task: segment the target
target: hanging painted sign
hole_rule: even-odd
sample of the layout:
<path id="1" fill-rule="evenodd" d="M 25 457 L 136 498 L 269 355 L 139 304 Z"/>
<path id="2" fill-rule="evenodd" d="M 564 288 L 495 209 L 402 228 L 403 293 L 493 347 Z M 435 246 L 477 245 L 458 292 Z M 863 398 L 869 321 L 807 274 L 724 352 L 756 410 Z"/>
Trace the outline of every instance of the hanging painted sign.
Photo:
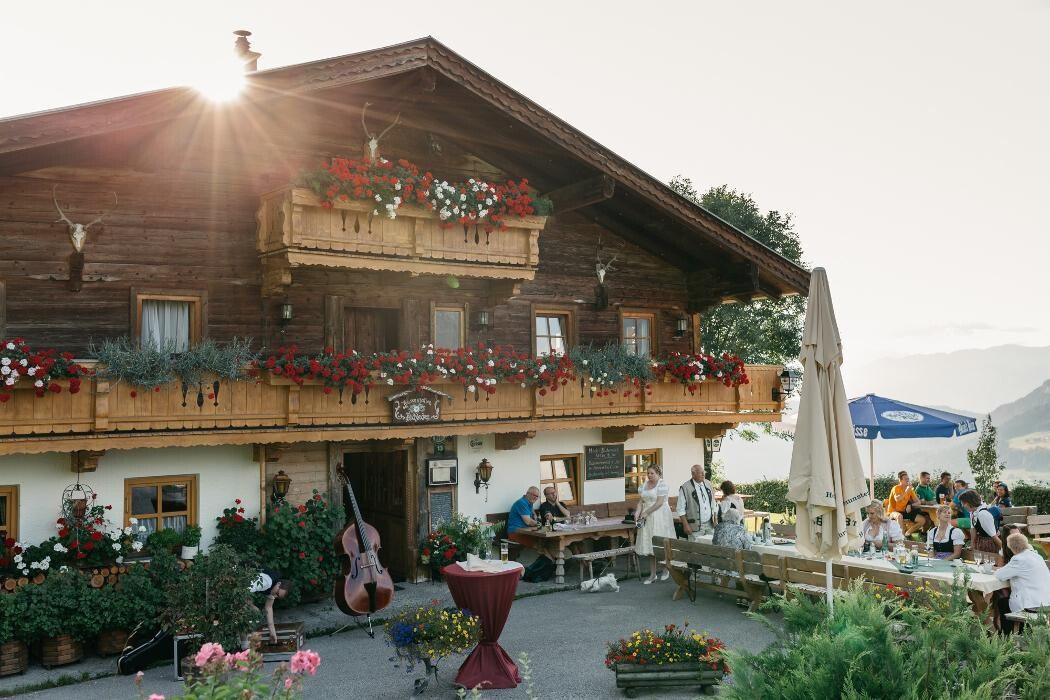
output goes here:
<path id="1" fill-rule="evenodd" d="M 413 424 L 437 422 L 441 421 L 441 402 L 444 398 L 451 404 L 452 397 L 442 392 L 426 387 L 419 387 L 394 394 L 388 397 L 392 407 L 392 422 L 396 424 Z"/>

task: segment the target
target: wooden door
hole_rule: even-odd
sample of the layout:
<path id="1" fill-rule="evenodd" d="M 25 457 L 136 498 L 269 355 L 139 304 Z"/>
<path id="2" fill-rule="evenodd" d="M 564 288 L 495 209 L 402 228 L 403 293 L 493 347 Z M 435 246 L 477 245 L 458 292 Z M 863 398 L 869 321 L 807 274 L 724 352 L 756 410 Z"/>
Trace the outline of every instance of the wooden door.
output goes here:
<path id="1" fill-rule="evenodd" d="M 398 348 L 398 311 L 393 309 L 383 309 L 347 307 L 344 310 L 344 340 L 346 348 L 355 349 L 365 355 L 377 352 L 386 352 Z"/>
<path id="2" fill-rule="evenodd" d="M 414 554 L 409 547 L 408 516 L 406 502 L 408 451 L 349 453 L 344 454 L 344 464 L 364 519 L 379 531 L 381 543 L 380 560 L 390 571 L 395 580 L 404 580 L 410 572 Z"/>

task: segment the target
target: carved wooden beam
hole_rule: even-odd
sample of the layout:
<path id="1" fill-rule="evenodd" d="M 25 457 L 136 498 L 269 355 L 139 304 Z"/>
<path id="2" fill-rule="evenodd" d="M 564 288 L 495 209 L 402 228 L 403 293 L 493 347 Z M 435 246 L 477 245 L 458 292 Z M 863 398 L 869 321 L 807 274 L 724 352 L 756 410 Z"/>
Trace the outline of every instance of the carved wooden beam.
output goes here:
<path id="1" fill-rule="evenodd" d="M 644 426 L 618 426 L 614 427 L 602 427 L 602 443 L 608 443 L 625 442 L 633 437 L 635 433 L 644 430 Z"/>
<path id="2" fill-rule="evenodd" d="M 107 452 L 104 450 L 78 450 L 70 453 L 71 463 L 71 472 L 75 473 L 86 472 L 96 472 L 100 458 Z"/>
<path id="3" fill-rule="evenodd" d="M 561 214 L 578 209 L 610 199 L 615 193 L 615 181 L 607 175 L 600 175 L 595 177 L 565 186 L 549 192 L 544 195 L 552 200 L 555 215 Z"/>
<path id="4" fill-rule="evenodd" d="M 495 434 L 495 450 L 515 450 L 521 448 L 525 444 L 528 439 L 535 437 L 537 431 L 527 431 L 523 432 L 499 433 Z"/>
<path id="5" fill-rule="evenodd" d="M 723 424 L 713 423 L 708 424 L 694 424 L 694 437 L 700 439 L 709 439 L 724 436 L 727 431 L 735 427 L 736 424 L 728 423 Z"/>

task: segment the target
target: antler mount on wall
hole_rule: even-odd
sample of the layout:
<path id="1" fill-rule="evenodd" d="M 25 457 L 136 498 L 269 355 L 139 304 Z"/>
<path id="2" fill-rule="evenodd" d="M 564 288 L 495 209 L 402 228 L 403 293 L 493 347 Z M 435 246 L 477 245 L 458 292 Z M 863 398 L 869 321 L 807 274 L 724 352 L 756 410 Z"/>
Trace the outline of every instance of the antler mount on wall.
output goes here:
<path id="1" fill-rule="evenodd" d="M 53 202 L 60 218 L 53 223 L 64 222 L 68 228 L 69 235 L 73 250 L 69 257 L 69 275 L 67 287 L 70 291 L 79 292 L 82 288 L 84 264 L 84 258 L 83 249 L 87 239 L 88 229 L 94 225 L 102 223 L 104 218 L 110 214 L 112 210 L 104 212 L 86 224 L 73 222 L 63 211 L 57 200 L 57 184 L 53 188 Z M 112 192 L 114 200 L 114 209 L 118 204 L 117 192 Z"/>

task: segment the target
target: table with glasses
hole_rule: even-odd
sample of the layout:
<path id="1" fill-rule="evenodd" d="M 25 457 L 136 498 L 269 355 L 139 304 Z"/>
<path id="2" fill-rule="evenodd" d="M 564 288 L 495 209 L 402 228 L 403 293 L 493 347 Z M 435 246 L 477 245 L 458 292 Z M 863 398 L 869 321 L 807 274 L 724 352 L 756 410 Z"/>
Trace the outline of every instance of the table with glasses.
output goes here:
<path id="1" fill-rule="evenodd" d="M 975 564 L 939 566 L 923 566 L 932 560 L 921 555 L 919 565 L 914 572 L 902 572 L 893 562 L 875 555 L 871 558 L 861 556 L 843 556 L 840 562 L 852 569 L 867 569 L 897 572 L 919 579 L 937 580 L 951 585 L 956 570 L 962 573 L 968 573 L 970 577 L 968 584 L 968 596 L 979 614 L 983 613 L 989 604 L 988 597 L 996 591 L 1008 587 L 1008 583 L 999 580 L 991 573 L 981 572 Z M 753 541 L 752 548 L 756 553 L 800 557 L 815 560 L 819 558 L 801 554 L 792 540 L 789 544 L 767 544 Z M 706 544 L 712 544 L 713 536 L 704 536 L 697 540 Z M 989 561 L 994 561 L 994 556 L 986 553 L 975 553 L 983 557 L 987 556 Z"/>
<path id="2" fill-rule="evenodd" d="M 564 572 L 565 550 L 570 544 L 587 540 L 596 540 L 606 537 L 620 537 L 626 539 L 633 547 L 636 527 L 633 521 L 625 523 L 621 518 L 595 518 L 591 516 L 582 525 L 579 520 L 556 524 L 553 531 L 540 528 L 528 528 L 516 530 L 514 535 L 528 539 L 527 544 L 537 551 L 553 559 L 556 563 L 555 582 L 559 584 L 565 583 Z"/>

